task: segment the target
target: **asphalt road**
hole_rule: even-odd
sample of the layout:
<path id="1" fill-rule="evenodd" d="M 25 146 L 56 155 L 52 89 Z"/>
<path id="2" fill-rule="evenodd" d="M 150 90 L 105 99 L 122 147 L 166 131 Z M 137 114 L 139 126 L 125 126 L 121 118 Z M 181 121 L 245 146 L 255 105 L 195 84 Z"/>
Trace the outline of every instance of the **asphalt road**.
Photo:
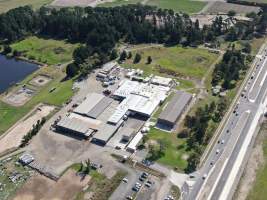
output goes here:
<path id="1" fill-rule="evenodd" d="M 263 113 L 266 106 L 263 102 L 266 98 L 267 90 L 267 56 L 266 58 L 267 49 L 264 49 L 261 58 L 256 58 L 257 59 L 256 65 L 252 73 L 250 78 L 247 82 L 241 95 L 238 100 L 233 112 L 228 119 L 219 137 L 218 143 L 212 149 L 205 163 L 199 172 L 192 190 L 186 195 L 184 199 L 193 200 L 199 199 L 200 200 L 218 200 L 231 199 L 236 186 L 236 182 L 240 174 L 243 162 L 257 125 L 260 118 Z"/>

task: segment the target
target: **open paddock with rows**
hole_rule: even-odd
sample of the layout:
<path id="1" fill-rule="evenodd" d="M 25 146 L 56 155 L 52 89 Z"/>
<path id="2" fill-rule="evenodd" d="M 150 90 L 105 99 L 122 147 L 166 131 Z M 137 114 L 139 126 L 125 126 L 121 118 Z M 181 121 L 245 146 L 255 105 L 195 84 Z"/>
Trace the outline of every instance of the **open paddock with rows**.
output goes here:
<path id="1" fill-rule="evenodd" d="M 206 11 L 203 13 L 208 14 L 213 14 L 224 13 L 228 13 L 230 11 L 234 11 L 238 14 L 244 14 L 253 12 L 258 13 L 260 11 L 260 7 L 252 6 L 248 6 L 236 4 L 223 2 L 215 2 L 211 4 L 210 5 Z"/>

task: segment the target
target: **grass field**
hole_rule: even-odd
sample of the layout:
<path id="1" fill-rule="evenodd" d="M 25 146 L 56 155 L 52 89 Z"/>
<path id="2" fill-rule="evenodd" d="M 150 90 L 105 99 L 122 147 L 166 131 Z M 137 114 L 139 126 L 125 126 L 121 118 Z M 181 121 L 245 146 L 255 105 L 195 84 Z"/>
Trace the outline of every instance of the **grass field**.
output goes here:
<path id="1" fill-rule="evenodd" d="M 22 52 L 24 56 L 30 59 L 33 59 L 43 63 L 52 64 L 64 63 L 72 60 L 72 54 L 75 48 L 77 48 L 79 44 L 72 44 L 65 42 L 67 41 L 48 39 L 40 38 L 33 36 L 35 37 L 30 37 L 26 39 L 11 45 L 12 49 L 15 50 Z"/>
<path id="2" fill-rule="evenodd" d="M 267 129 L 266 128 L 266 124 L 263 124 L 264 128 L 261 130 L 259 134 L 264 134 L 262 148 L 263 148 L 264 156 L 264 165 L 263 165 L 258 169 L 256 177 L 256 181 L 253 184 L 253 186 L 247 198 L 247 200 L 261 200 L 266 199 L 267 181 L 267 140 L 266 133 Z M 257 137 L 261 137 L 260 135 Z"/>
<path id="3" fill-rule="evenodd" d="M 2 13 L 14 8 L 21 6 L 30 5 L 35 9 L 39 8 L 44 5 L 46 5 L 52 2 L 54 0 L 0 0 L 0 13 Z"/>
<path id="4" fill-rule="evenodd" d="M 39 103 L 45 103 L 59 106 L 67 100 L 73 95 L 72 87 L 73 81 L 71 80 L 60 82 L 65 76 L 60 70 L 57 70 L 52 67 L 44 67 L 30 75 L 22 82 L 20 86 L 29 82 L 32 78 L 38 74 L 49 74 L 54 79 L 39 90 L 36 95 L 23 106 L 19 107 L 14 107 L 7 104 L 1 101 L 0 102 L 0 135 L 4 132 L 15 123 L 25 115 Z M 56 90 L 50 93 L 49 90 L 55 86 Z"/>
<path id="5" fill-rule="evenodd" d="M 100 7 L 113 7 L 125 5 L 131 4 L 135 4 L 140 3 L 144 0 L 115 0 L 112 2 L 108 2 L 97 5 Z"/>
<path id="6" fill-rule="evenodd" d="M 172 9 L 176 12 L 196 13 L 198 13 L 206 4 L 206 2 L 199 1 L 181 0 L 149 0 L 147 4 L 147 5 L 151 5 L 156 6 L 160 8 L 167 9 Z"/>
<path id="7" fill-rule="evenodd" d="M 188 13 L 196 13 L 200 11 L 206 4 L 206 3 L 201 1 L 181 0 L 146 0 L 148 1 L 140 0 L 114 0 L 113 2 L 109 2 L 101 4 L 98 6 L 108 7 L 112 7 L 130 4 L 142 3 L 145 2 L 146 4 L 147 5 L 156 6 L 159 8 L 168 9 L 172 9 L 176 12 L 180 12 L 180 11 Z"/>
<path id="8" fill-rule="evenodd" d="M 187 162 L 185 158 L 187 157 L 188 152 L 186 152 L 186 140 L 177 138 L 177 134 L 165 132 L 155 128 L 152 128 L 149 133 L 148 137 L 150 141 L 155 141 L 162 140 L 166 146 L 165 155 L 158 160 L 156 161 L 162 164 L 170 166 L 174 168 L 177 168 L 178 171 L 182 171 L 186 168 L 187 164 Z"/>
<path id="9" fill-rule="evenodd" d="M 132 51 L 134 57 L 137 52 L 142 55 L 142 60 L 138 63 L 134 65 L 132 59 L 127 60 L 122 66 L 129 68 L 138 68 L 144 70 L 145 75 L 150 75 L 151 73 L 159 75 L 161 74 L 170 75 L 175 75 L 178 77 L 190 77 L 200 79 L 203 77 L 207 70 L 213 62 L 217 59 L 218 55 L 216 54 L 209 53 L 208 50 L 195 48 L 185 48 L 177 46 L 173 47 L 153 47 L 142 50 Z M 150 65 L 146 64 L 148 56 L 151 56 L 153 61 Z"/>

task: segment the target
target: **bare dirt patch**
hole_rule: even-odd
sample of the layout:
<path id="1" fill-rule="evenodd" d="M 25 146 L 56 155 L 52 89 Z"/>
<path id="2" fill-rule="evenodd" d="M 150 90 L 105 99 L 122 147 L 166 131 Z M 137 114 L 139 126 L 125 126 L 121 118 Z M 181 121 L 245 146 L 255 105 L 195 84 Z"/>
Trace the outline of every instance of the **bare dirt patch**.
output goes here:
<path id="1" fill-rule="evenodd" d="M 75 171 L 73 170 L 69 170 L 56 182 L 51 180 L 41 175 L 39 175 L 32 177 L 25 183 L 23 187 L 18 190 L 15 197 L 14 196 L 13 200 L 67 200 L 74 199 L 77 193 L 81 191 L 87 184 L 89 182 L 90 178 L 91 177 L 87 176 L 83 179 L 82 180 L 80 176 L 77 176 Z"/>
<path id="2" fill-rule="evenodd" d="M 21 106 L 25 104 L 26 102 L 30 100 L 33 95 L 34 95 L 35 91 L 26 87 L 23 87 L 17 90 L 13 91 L 12 91 L 6 95 L 3 99 L 3 101 L 13 106 Z"/>
<path id="3" fill-rule="evenodd" d="M 38 75 L 38 76 L 32 79 L 29 83 L 34 86 L 40 87 L 45 85 L 52 80 L 52 78 L 48 76 L 44 75 Z"/>
<path id="4" fill-rule="evenodd" d="M 35 110 L 31 112 L 32 114 L 28 118 L 19 122 L 9 130 L 7 132 L 0 140 L 0 153 L 4 152 L 10 149 L 15 148 L 19 146 L 24 135 L 26 135 L 31 129 L 33 125 L 37 123 L 37 121 L 41 119 L 43 117 L 45 117 L 56 108 L 54 106 L 42 105 L 38 106 L 40 107 L 33 109 Z"/>

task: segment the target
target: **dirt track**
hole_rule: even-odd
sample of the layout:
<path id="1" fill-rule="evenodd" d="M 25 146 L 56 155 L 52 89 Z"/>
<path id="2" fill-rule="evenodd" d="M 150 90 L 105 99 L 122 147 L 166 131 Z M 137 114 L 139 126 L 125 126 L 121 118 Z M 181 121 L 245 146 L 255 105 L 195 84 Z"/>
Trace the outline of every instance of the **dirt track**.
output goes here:
<path id="1" fill-rule="evenodd" d="M 44 106 L 40 106 L 41 110 L 36 110 L 31 116 L 24 120 L 19 122 L 5 134 L 5 136 L 0 139 L 0 153 L 4 152 L 10 149 L 15 148 L 19 146 L 24 135 L 26 135 L 28 131 L 30 131 L 33 125 L 39 120 L 43 117 L 47 116 L 55 107 L 51 106 L 43 105 Z"/>

